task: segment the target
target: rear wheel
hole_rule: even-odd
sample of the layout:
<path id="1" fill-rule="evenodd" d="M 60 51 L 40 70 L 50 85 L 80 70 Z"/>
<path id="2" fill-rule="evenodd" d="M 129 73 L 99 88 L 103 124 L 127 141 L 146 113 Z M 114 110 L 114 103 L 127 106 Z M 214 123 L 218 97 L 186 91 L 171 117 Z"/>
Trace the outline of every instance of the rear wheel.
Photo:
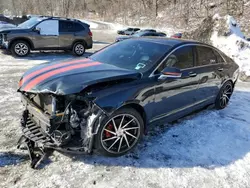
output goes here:
<path id="1" fill-rule="evenodd" d="M 73 54 L 77 56 L 82 56 L 85 52 L 85 46 L 83 42 L 76 42 L 73 46 Z"/>
<path id="2" fill-rule="evenodd" d="M 96 148 L 98 152 L 104 155 L 108 156 L 117 157 L 123 155 L 131 150 L 137 145 L 143 134 L 144 124 L 142 118 L 139 113 L 135 110 L 131 108 L 124 108 L 115 112 L 112 116 L 105 120 L 103 122 L 99 129 L 95 139 L 96 139 Z"/>
<path id="3" fill-rule="evenodd" d="M 18 40 L 19 41 L 15 41 L 11 46 L 10 49 L 12 54 L 16 56 L 21 57 L 27 56 L 30 52 L 30 46 L 26 41 Z"/>
<path id="4" fill-rule="evenodd" d="M 228 104 L 231 96 L 233 92 L 233 84 L 229 81 L 227 81 L 222 87 L 216 99 L 215 104 L 216 109 L 224 109 Z"/>

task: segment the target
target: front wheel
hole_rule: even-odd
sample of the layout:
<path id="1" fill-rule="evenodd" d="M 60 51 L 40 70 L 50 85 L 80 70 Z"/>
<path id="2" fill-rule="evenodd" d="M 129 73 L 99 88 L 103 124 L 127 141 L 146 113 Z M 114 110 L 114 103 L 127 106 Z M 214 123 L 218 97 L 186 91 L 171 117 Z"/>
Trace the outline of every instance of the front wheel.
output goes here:
<path id="1" fill-rule="evenodd" d="M 221 87 L 220 91 L 217 96 L 215 103 L 215 108 L 218 109 L 224 109 L 228 104 L 230 99 L 233 92 L 233 84 L 229 81 L 228 81 Z"/>
<path id="2" fill-rule="evenodd" d="M 21 41 L 17 41 L 12 44 L 10 48 L 12 54 L 19 57 L 23 57 L 27 56 L 30 52 L 30 45 L 25 41 L 19 40 Z"/>
<path id="3" fill-rule="evenodd" d="M 131 150 L 137 145 L 139 141 L 142 137 L 144 128 L 144 123 L 142 118 L 140 114 L 135 110 L 131 108 L 124 108 L 115 112 L 112 116 L 105 120 L 104 120 L 99 129 L 95 139 L 96 143 L 96 148 L 98 152 L 104 155 L 113 157 L 117 157 L 123 155 Z"/>

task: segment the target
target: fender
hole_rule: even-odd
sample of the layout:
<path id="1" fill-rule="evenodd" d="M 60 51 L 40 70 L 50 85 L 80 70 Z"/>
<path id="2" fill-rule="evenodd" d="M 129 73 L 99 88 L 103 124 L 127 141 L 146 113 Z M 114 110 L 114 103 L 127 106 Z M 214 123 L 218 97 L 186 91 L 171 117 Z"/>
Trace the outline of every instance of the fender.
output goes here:
<path id="1" fill-rule="evenodd" d="M 154 87 L 147 87 L 145 90 L 145 86 L 140 87 L 139 88 L 137 84 L 132 87 L 131 86 L 127 87 L 125 86 L 121 88 L 117 88 L 118 90 L 114 89 L 114 87 L 112 91 L 102 92 L 103 95 L 97 95 L 94 100 L 94 103 L 97 105 L 109 116 L 117 110 L 125 106 L 129 106 L 133 108 L 139 112 L 144 120 L 145 124 L 149 123 L 148 122 L 148 118 L 150 118 L 151 110 L 150 106 L 151 102 L 154 102 Z"/>
<path id="2" fill-rule="evenodd" d="M 34 45 L 32 41 L 28 38 L 22 37 L 18 37 L 11 39 L 11 40 L 9 44 L 9 48 L 8 46 L 9 49 L 13 43 L 18 40 L 22 40 L 28 42 L 30 46 L 31 49 L 34 49 Z"/>

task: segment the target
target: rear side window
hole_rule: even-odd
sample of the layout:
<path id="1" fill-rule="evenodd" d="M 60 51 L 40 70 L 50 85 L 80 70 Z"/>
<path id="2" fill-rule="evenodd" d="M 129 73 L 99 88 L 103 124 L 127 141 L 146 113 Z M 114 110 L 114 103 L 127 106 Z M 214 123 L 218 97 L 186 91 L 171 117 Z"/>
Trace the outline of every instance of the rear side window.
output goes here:
<path id="1" fill-rule="evenodd" d="M 212 49 L 207 47 L 197 46 L 196 49 L 197 49 L 197 53 L 198 57 L 197 62 L 198 66 L 200 66 L 214 64 L 218 61 L 217 60 L 213 50 Z"/>
<path id="2" fill-rule="evenodd" d="M 36 26 L 38 28 L 40 28 L 40 35 L 49 35 L 58 36 L 59 32 L 58 34 L 58 20 L 46 20 L 44 21 L 43 21 Z"/>
<path id="3" fill-rule="evenodd" d="M 66 21 L 59 21 L 59 32 L 74 32 L 74 22 Z"/>
<path id="4" fill-rule="evenodd" d="M 218 52 L 214 50 L 214 53 L 216 57 L 216 62 L 219 63 L 225 63 L 224 59 L 222 57 Z"/>
<path id="5" fill-rule="evenodd" d="M 74 24 L 75 28 L 76 33 L 77 32 L 85 30 L 84 26 L 78 23 L 76 23 Z"/>

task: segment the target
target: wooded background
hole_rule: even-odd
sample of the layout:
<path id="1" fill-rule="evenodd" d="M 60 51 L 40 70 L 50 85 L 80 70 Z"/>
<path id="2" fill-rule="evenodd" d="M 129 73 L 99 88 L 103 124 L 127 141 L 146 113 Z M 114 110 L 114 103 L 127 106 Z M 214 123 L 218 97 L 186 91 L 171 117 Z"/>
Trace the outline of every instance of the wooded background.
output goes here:
<path id="1" fill-rule="evenodd" d="M 13 15 L 22 15 L 31 14 L 48 15 L 83 18 L 96 19 L 104 21 L 113 21 L 128 25 L 140 25 L 161 26 L 189 27 L 207 17 L 218 13 L 222 16 L 228 14 L 233 16 L 244 26 L 244 30 L 248 32 L 250 21 L 250 0 L 171 0 L 0 0 L 0 11 L 3 13 L 7 12 Z"/>

